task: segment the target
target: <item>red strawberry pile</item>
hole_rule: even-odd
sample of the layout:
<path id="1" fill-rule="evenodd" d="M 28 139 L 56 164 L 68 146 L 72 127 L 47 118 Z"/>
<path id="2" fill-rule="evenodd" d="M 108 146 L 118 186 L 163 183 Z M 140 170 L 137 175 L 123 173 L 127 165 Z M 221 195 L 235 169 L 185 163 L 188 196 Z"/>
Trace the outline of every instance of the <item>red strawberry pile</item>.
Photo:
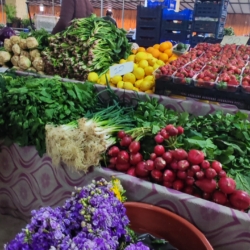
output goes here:
<path id="1" fill-rule="evenodd" d="M 250 92 L 250 65 L 247 65 L 244 70 L 242 76 L 242 85 L 243 89 L 247 92 Z"/>
<path id="2" fill-rule="evenodd" d="M 209 70 L 208 68 L 206 69 L 197 75 L 195 82 L 195 85 L 199 87 L 213 88 L 214 85 L 217 78 L 218 74 L 213 68 Z"/>
<path id="3" fill-rule="evenodd" d="M 131 136 L 122 131 L 118 133 L 119 144 L 110 148 L 107 152 L 109 160 L 109 168 L 123 172 L 135 177 L 155 183 L 192 195 L 243 211 L 249 209 L 250 205 L 250 198 L 249 194 L 241 190 L 236 190 L 236 183 L 232 178 L 228 177 L 226 172 L 222 168 L 222 164 L 217 161 L 211 161 L 206 160 L 203 152 L 198 150 L 193 149 L 187 152 L 183 149 L 167 150 L 170 144 L 175 142 L 178 135 L 183 134 L 184 130 L 182 127 L 175 127 L 172 125 L 166 125 L 154 138 L 155 144 L 153 152 L 151 152 L 149 159 L 144 159 L 141 150 L 141 145 L 140 141 L 133 140 Z"/>

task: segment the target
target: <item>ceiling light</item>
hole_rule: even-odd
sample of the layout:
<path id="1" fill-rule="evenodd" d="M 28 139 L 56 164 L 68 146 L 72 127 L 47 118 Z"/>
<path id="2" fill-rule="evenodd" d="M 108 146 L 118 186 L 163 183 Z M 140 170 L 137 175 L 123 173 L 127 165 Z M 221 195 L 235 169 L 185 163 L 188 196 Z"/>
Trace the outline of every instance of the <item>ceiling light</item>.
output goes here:
<path id="1" fill-rule="evenodd" d="M 39 7 L 40 11 L 43 12 L 44 11 L 44 7 L 42 3 Z"/>

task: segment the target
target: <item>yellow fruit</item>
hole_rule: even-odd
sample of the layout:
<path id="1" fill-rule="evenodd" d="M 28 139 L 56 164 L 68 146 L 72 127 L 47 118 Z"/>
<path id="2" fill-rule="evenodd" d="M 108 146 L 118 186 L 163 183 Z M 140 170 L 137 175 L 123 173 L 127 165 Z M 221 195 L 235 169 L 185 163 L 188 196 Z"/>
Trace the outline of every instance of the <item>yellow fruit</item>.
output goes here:
<path id="1" fill-rule="evenodd" d="M 149 59 L 148 62 L 150 66 L 153 66 L 157 61 L 157 59 L 155 58 L 151 59 Z"/>
<path id="2" fill-rule="evenodd" d="M 135 76 L 137 80 L 139 80 L 143 78 L 144 78 L 145 74 L 144 69 L 140 67 L 136 67 L 138 68 L 134 69 L 133 73 Z"/>
<path id="3" fill-rule="evenodd" d="M 141 84 L 142 83 L 144 79 L 140 79 L 142 80 L 137 80 L 134 85 L 135 85 L 135 87 L 139 89 Z"/>
<path id="4" fill-rule="evenodd" d="M 134 87 L 133 90 L 138 92 L 140 90 L 138 88 Z"/>
<path id="5" fill-rule="evenodd" d="M 150 90 L 152 87 L 152 83 L 150 81 L 144 80 L 143 81 L 140 86 L 140 90 L 145 91 Z"/>
<path id="6" fill-rule="evenodd" d="M 137 50 L 136 49 L 132 49 L 132 53 L 135 54 L 137 53 Z"/>
<path id="7" fill-rule="evenodd" d="M 123 81 L 125 82 L 129 82 L 133 84 L 135 83 L 136 79 L 135 75 L 132 73 L 128 73 L 123 76 Z"/>
<path id="8" fill-rule="evenodd" d="M 141 60 L 139 63 L 139 67 L 144 68 L 148 66 L 148 61 L 146 60 Z"/>
<path id="9" fill-rule="evenodd" d="M 150 76 L 147 76 L 143 79 L 145 80 L 152 81 L 153 83 L 154 79 L 154 76 L 152 75 L 148 75 Z"/>
<path id="10" fill-rule="evenodd" d="M 140 62 L 142 60 L 147 60 L 148 54 L 147 56 L 147 52 L 138 52 L 135 57 L 135 61 L 138 62 Z"/>
<path id="11" fill-rule="evenodd" d="M 118 82 L 117 87 L 118 88 L 123 88 L 124 87 L 124 83 L 125 82 L 122 81 Z"/>
<path id="12" fill-rule="evenodd" d="M 154 93 L 153 90 L 148 90 L 144 92 L 148 94 L 153 94 Z"/>
<path id="13" fill-rule="evenodd" d="M 148 55 L 147 60 L 152 59 L 154 58 L 151 53 L 147 53 L 147 57 Z"/>
<path id="14" fill-rule="evenodd" d="M 133 90 L 134 86 L 131 82 L 124 82 L 123 88 L 129 90 Z"/>
<path id="15" fill-rule="evenodd" d="M 120 64 L 123 63 L 128 62 L 124 59 L 121 59 L 119 62 Z"/>
<path id="16" fill-rule="evenodd" d="M 131 61 L 134 62 L 135 56 L 136 55 L 130 55 L 127 59 L 127 61 Z"/>
<path id="17" fill-rule="evenodd" d="M 116 84 L 120 81 L 122 81 L 122 77 L 119 75 L 114 76 L 112 79 L 111 77 L 111 82 L 112 84 Z"/>
<path id="18" fill-rule="evenodd" d="M 164 53 L 163 53 L 159 56 L 159 60 L 163 60 L 161 61 L 166 62 L 168 61 L 168 55 Z"/>
<path id="19" fill-rule="evenodd" d="M 159 68 L 161 66 L 159 64 L 155 63 L 153 66 L 154 71 L 155 70 Z"/>
<path id="20" fill-rule="evenodd" d="M 144 68 L 145 74 L 147 76 L 152 75 L 152 74 L 154 70 L 152 66 L 146 66 L 148 67 Z"/>
<path id="21" fill-rule="evenodd" d="M 107 80 L 110 81 L 109 80 L 107 74 L 103 74 L 99 79 L 99 83 L 103 85 L 106 85 L 107 84 Z M 106 81 L 106 76 L 107 78 L 107 79 Z"/>
<path id="22" fill-rule="evenodd" d="M 98 74 L 94 72 L 90 72 L 88 75 L 88 81 L 95 83 L 97 82 L 98 78 Z"/>
<path id="23" fill-rule="evenodd" d="M 156 63 L 161 66 L 164 66 L 165 65 L 164 61 L 160 60 L 159 61 L 158 59 Z"/>
<path id="24" fill-rule="evenodd" d="M 138 68 L 138 64 L 134 63 L 133 68 L 134 69 Z"/>

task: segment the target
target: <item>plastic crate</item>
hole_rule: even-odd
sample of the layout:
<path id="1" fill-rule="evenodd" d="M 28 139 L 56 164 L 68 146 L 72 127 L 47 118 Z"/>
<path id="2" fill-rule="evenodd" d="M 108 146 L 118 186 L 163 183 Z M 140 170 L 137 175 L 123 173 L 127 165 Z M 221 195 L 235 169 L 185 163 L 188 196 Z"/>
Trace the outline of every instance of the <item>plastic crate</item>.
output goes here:
<path id="1" fill-rule="evenodd" d="M 192 31 L 195 32 L 213 33 L 215 33 L 216 34 L 222 32 L 219 30 L 221 26 L 224 30 L 225 20 L 223 22 L 219 21 L 216 22 L 212 21 L 204 21 L 196 20 L 198 21 L 193 21 L 192 26 Z"/>
<path id="2" fill-rule="evenodd" d="M 49 32 L 51 32 L 55 26 L 59 19 L 60 18 L 55 16 L 41 15 L 36 15 L 34 20 L 35 26 L 37 30 L 42 29 L 42 28 Z"/>
<path id="3" fill-rule="evenodd" d="M 161 22 L 162 11 L 162 7 L 161 6 L 157 6 L 154 8 L 145 7 L 140 5 L 138 5 L 137 8 L 137 24 L 142 25 L 147 25 L 152 23 L 159 25 Z"/>
<path id="4" fill-rule="evenodd" d="M 160 41 L 163 40 L 173 40 L 177 42 L 179 42 L 185 40 L 189 40 L 190 36 L 190 32 L 186 31 L 181 31 L 178 33 L 173 32 L 175 31 L 163 30 L 162 29 L 160 36 Z"/>
<path id="5" fill-rule="evenodd" d="M 167 8 L 163 8 L 162 11 L 162 20 L 181 20 L 185 21 L 184 20 L 188 21 L 189 20 L 191 21 L 193 17 L 193 11 L 189 9 L 185 9 L 179 12 L 175 12 L 174 10 L 170 10 Z"/>
<path id="6" fill-rule="evenodd" d="M 159 38 L 159 36 L 160 32 L 159 27 L 155 26 L 145 26 L 141 27 L 137 27 L 136 30 L 136 36 L 154 36 Z"/>
<path id="7" fill-rule="evenodd" d="M 164 6 L 164 0 L 162 1 L 157 0 L 151 1 L 153 0 L 148 0 L 147 5 L 149 8 L 153 8 L 157 7 L 161 6 L 160 7 Z"/>
<path id="8" fill-rule="evenodd" d="M 199 2 L 195 3 L 194 8 L 194 12 L 193 16 L 196 17 L 202 17 L 219 18 L 226 17 L 227 15 L 227 10 L 228 2 L 230 1 L 224 1 L 220 2 Z"/>
<path id="9" fill-rule="evenodd" d="M 177 20 L 179 21 L 171 20 L 162 20 L 162 24 L 161 26 L 163 30 L 180 31 L 186 31 L 191 29 L 191 22 L 186 20 Z"/>
<path id="10" fill-rule="evenodd" d="M 154 37 L 144 36 L 137 36 L 136 41 L 137 44 L 142 47 L 146 47 L 146 48 L 154 45 L 159 43 L 159 39 L 158 39 Z"/>

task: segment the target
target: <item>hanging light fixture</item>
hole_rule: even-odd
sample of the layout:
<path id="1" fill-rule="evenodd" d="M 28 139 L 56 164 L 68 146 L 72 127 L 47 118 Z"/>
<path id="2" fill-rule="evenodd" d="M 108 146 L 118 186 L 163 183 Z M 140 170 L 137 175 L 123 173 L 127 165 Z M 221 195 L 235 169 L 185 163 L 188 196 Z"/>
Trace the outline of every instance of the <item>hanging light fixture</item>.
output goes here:
<path id="1" fill-rule="evenodd" d="M 42 13 L 44 11 L 44 7 L 43 4 L 40 4 L 39 8 Z"/>

